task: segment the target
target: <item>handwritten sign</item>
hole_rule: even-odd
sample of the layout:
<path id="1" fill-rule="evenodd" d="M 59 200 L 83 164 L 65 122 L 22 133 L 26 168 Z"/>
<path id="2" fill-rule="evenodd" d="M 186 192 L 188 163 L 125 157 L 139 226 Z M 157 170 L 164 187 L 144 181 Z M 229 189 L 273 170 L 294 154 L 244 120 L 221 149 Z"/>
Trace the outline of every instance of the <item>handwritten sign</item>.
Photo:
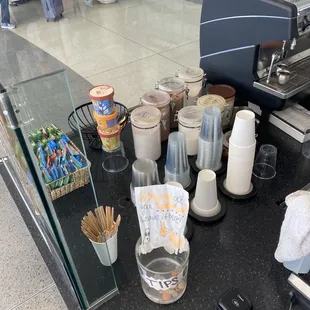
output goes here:
<path id="1" fill-rule="evenodd" d="M 176 253 L 186 250 L 187 243 L 184 237 L 184 231 L 187 219 L 189 207 L 188 192 L 180 188 L 169 185 L 153 185 L 155 186 L 141 187 L 136 187 L 135 192 L 136 204 L 140 228 L 142 241 L 140 248 L 140 253 L 148 253 L 156 248 L 163 247 L 170 253 Z"/>

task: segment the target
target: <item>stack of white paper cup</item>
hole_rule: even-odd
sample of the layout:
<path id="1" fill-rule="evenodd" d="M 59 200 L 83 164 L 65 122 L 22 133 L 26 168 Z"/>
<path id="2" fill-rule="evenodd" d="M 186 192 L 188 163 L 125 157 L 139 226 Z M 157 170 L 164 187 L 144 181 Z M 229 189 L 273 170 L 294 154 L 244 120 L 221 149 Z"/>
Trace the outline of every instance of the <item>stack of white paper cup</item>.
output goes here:
<path id="1" fill-rule="evenodd" d="M 212 217 L 218 214 L 221 210 L 221 205 L 217 198 L 217 194 L 216 175 L 212 170 L 205 169 L 200 171 L 198 175 L 198 178 L 195 195 L 194 199 L 191 202 L 191 208 L 193 212 L 202 217 Z"/>
<path id="2" fill-rule="evenodd" d="M 255 115 L 252 111 L 242 110 L 237 113 L 229 142 L 229 148 L 227 172 L 227 176 L 224 185 L 227 190 L 232 193 L 238 195 L 245 195 L 252 191 L 253 185 L 252 187 L 251 180 L 252 172 L 254 161 L 256 144 L 255 135 Z"/>

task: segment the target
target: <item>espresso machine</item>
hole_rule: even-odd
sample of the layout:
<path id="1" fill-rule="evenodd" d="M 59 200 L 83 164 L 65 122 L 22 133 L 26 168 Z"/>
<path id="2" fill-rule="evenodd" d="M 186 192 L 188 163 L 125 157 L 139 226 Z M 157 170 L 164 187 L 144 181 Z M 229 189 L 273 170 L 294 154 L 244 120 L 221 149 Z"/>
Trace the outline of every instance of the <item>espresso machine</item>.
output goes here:
<path id="1" fill-rule="evenodd" d="M 208 81 L 212 84 L 229 84 L 237 89 L 237 95 L 258 106 L 269 111 L 281 110 L 288 105 L 304 102 L 310 92 L 310 0 L 203 0 L 200 30 L 200 52 L 201 56 L 200 65 L 207 74 Z M 310 128 L 310 123 L 304 126 Z M 308 103 L 310 109 L 310 99 Z"/>

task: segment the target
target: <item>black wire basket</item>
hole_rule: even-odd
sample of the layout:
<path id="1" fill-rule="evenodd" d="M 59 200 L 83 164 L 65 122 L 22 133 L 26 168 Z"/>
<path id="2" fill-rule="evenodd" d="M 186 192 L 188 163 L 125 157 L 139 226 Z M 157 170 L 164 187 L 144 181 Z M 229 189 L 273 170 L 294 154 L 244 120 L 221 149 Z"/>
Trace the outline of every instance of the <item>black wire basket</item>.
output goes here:
<path id="1" fill-rule="evenodd" d="M 68 123 L 70 127 L 74 133 L 79 133 L 79 128 L 80 128 L 83 139 L 88 142 L 89 146 L 94 149 L 102 149 L 102 145 L 101 140 L 97 132 L 97 124 L 93 116 L 93 106 L 91 101 L 78 107 L 69 115 L 68 119 Z M 119 103 L 115 102 L 116 107 L 118 111 L 118 123 L 123 130 L 126 125 L 128 121 L 128 115 L 129 117 L 128 109 L 123 105 Z"/>

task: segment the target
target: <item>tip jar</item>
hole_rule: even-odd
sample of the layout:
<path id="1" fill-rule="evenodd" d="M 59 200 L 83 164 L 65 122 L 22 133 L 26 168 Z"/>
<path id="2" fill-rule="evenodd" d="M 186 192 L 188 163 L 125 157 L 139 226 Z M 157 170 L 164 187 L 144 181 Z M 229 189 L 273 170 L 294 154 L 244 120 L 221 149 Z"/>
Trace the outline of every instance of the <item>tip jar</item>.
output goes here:
<path id="1" fill-rule="evenodd" d="M 143 291 L 148 298 L 154 302 L 160 304 L 170 304 L 180 299 L 186 290 L 189 258 L 190 250 L 177 254 L 170 254 L 162 247 L 153 250 L 149 253 L 145 254 L 139 254 L 139 246 L 142 242 L 140 237 L 136 244 L 135 251 L 136 258 L 141 280 L 141 283 Z"/>

